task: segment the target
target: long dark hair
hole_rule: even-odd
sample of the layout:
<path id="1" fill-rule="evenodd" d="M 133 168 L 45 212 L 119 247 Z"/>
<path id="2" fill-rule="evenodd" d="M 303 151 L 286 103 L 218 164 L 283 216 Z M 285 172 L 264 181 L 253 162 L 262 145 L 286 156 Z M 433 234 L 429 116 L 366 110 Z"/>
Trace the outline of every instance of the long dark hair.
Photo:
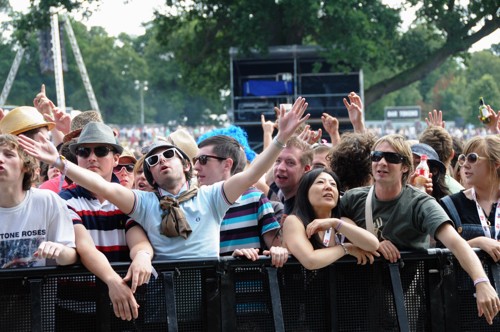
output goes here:
<path id="1" fill-rule="evenodd" d="M 434 163 L 429 162 L 430 172 L 431 170 L 432 176 L 433 190 L 432 195 L 435 199 L 439 201 L 442 197 L 447 196 L 452 194 L 447 185 L 445 179 L 445 173 L 441 172 L 441 170 L 437 167 L 432 164 Z"/>
<path id="2" fill-rule="evenodd" d="M 339 204 L 340 192 L 340 182 L 336 174 L 333 172 L 323 168 L 316 168 L 304 174 L 299 184 L 296 197 L 295 195 L 295 206 L 292 214 L 296 215 L 301 221 L 305 227 L 317 217 L 311 204 L 308 198 L 308 192 L 316 179 L 321 173 L 326 173 L 332 176 L 337 185 L 337 188 L 339 192 L 335 208 L 331 212 L 331 217 L 336 218 L 340 218 L 340 208 Z M 310 239 L 311 243 L 315 249 L 324 248 L 324 246 L 317 233 Z"/>

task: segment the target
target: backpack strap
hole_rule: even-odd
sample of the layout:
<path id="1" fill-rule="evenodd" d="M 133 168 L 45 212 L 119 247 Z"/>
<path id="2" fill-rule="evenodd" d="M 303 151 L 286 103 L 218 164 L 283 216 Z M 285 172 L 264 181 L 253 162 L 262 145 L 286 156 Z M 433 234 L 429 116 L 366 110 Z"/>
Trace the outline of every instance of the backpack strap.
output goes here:
<path id="1" fill-rule="evenodd" d="M 445 205 L 449 212 L 451 217 L 455 224 L 458 233 L 461 234 L 462 232 L 462 228 L 461 219 L 455 206 L 450 196 L 446 196 L 442 198 L 441 197 L 441 202 Z"/>

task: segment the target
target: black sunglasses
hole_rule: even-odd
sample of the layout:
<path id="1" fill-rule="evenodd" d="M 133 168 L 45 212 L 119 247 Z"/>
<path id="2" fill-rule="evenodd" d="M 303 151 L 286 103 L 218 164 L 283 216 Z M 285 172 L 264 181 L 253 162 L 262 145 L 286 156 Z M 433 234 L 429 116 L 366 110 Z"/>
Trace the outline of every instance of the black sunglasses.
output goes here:
<path id="1" fill-rule="evenodd" d="M 151 167 L 155 166 L 159 162 L 160 158 L 160 156 L 162 156 L 166 159 L 170 159 L 174 157 L 176 152 L 182 158 L 180 159 L 184 159 L 183 157 L 176 148 L 170 148 L 158 154 L 149 156 L 145 160 L 146 163 Z"/>
<path id="2" fill-rule="evenodd" d="M 132 173 L 134 169 L 134 164 L 119 164 L 113 168 L 113 172 L 117 173 L 121 171 L 124 167 L 128 173 Z"/>
<path id="3" fill-rule="evenodd" d="M 210 155 L 199 155 L 201 156 L 194 157 L 192 161 L 193 161 L 193 166 L 198 160 L 201 165 L 206 165 L 208 161 L 209 157 L 210 158 L 222 161 L 228 159 L 227 157 L 221 157 Z"/>
<path id="4" fill-rule="evenodd" d="M 113 151 L 113 149 L 107 146 L 98 146 L 93 148 L 85 147 L 78 147 L 75 152 L 76 155 L 83 158 L 88 158 L 93 150 L 95 156 L 100 158 L 104 157 L 108 155 L 110 151 Z"/>
<path id="5" fill-rule="evenodd" d="M 379 162 L 383 157 L 386 161 L 386 162 L 394 164 L 398 164 L 402 163 L 405 159 L 404 157 L 397 153 L 392 152 L 372 151 L 371 154 L 371 161 L 374 162 Z"/>
<path id="6" fill-rule="evenodd" d="M 478 160 L 483 159 L 489 159 L 486 157 L 482 157 L 478 155 L 479 154 L 473 152 L 466 155 L 462 154 L 460 154 L 457 161 L 460 166 L 462 166 L 464 165 L 466 161 L 470 164 L 475 164 Z"/>

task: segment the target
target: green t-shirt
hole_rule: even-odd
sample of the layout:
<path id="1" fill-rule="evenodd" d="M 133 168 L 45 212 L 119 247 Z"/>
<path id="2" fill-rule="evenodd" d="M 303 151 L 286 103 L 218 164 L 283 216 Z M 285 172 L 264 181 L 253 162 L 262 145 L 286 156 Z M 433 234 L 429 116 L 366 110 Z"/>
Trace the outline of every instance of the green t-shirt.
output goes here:
<path id="1" fill-rule="evenodd" d="M 419 250 L 429 248 L 429 235 L 434 237 L 437 230 L 441 225 L 447 222 L 451 223 L 450 219 L 446 213 L 435 199 L 413 187 L 407 185 L 403 189 L 399 196 L 393 200 L 389 201 L 381 201 L 377 199 L 374 192 L 372 200 L 373 221 L 375 230 L 379 240 L 389 240 L 400 250 Z M 368 192 L 371 187 L 362 187 L 349 190 L 342 196 L 340 204 L 342 216 L 352 219 L 358 226 L 366 228 L 365 215 L 365 204 Z"/>

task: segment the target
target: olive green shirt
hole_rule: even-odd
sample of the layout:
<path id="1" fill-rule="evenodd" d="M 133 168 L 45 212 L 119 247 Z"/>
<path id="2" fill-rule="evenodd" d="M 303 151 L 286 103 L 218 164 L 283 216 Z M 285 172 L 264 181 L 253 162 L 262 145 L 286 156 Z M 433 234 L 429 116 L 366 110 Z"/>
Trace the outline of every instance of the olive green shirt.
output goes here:
<path id="1" fill-rule="evenodd" d="M 381 201 L 377 199 L 374 191 L 372 201 L 373 221 L 376 235 L 380 241 L 385 240 L 389 240 L 400 250 L 420 250 L 429 248 L 429 236 L 434 236 L 438 228 L 443 224 L 448 222 L 451 224 L 450 218 L 436 200 L 430 196 L 413 187 L 406 185 L 403 189 L 399 196 L 393 200 L 389 201 Z M 365 213 L 365 204 L 368 192 L 370 187 L 353 188 L 346 192 L 342 197 L 340 203 L 342 216 L 352 219 L 358 226 L 366 228 Z"/>

